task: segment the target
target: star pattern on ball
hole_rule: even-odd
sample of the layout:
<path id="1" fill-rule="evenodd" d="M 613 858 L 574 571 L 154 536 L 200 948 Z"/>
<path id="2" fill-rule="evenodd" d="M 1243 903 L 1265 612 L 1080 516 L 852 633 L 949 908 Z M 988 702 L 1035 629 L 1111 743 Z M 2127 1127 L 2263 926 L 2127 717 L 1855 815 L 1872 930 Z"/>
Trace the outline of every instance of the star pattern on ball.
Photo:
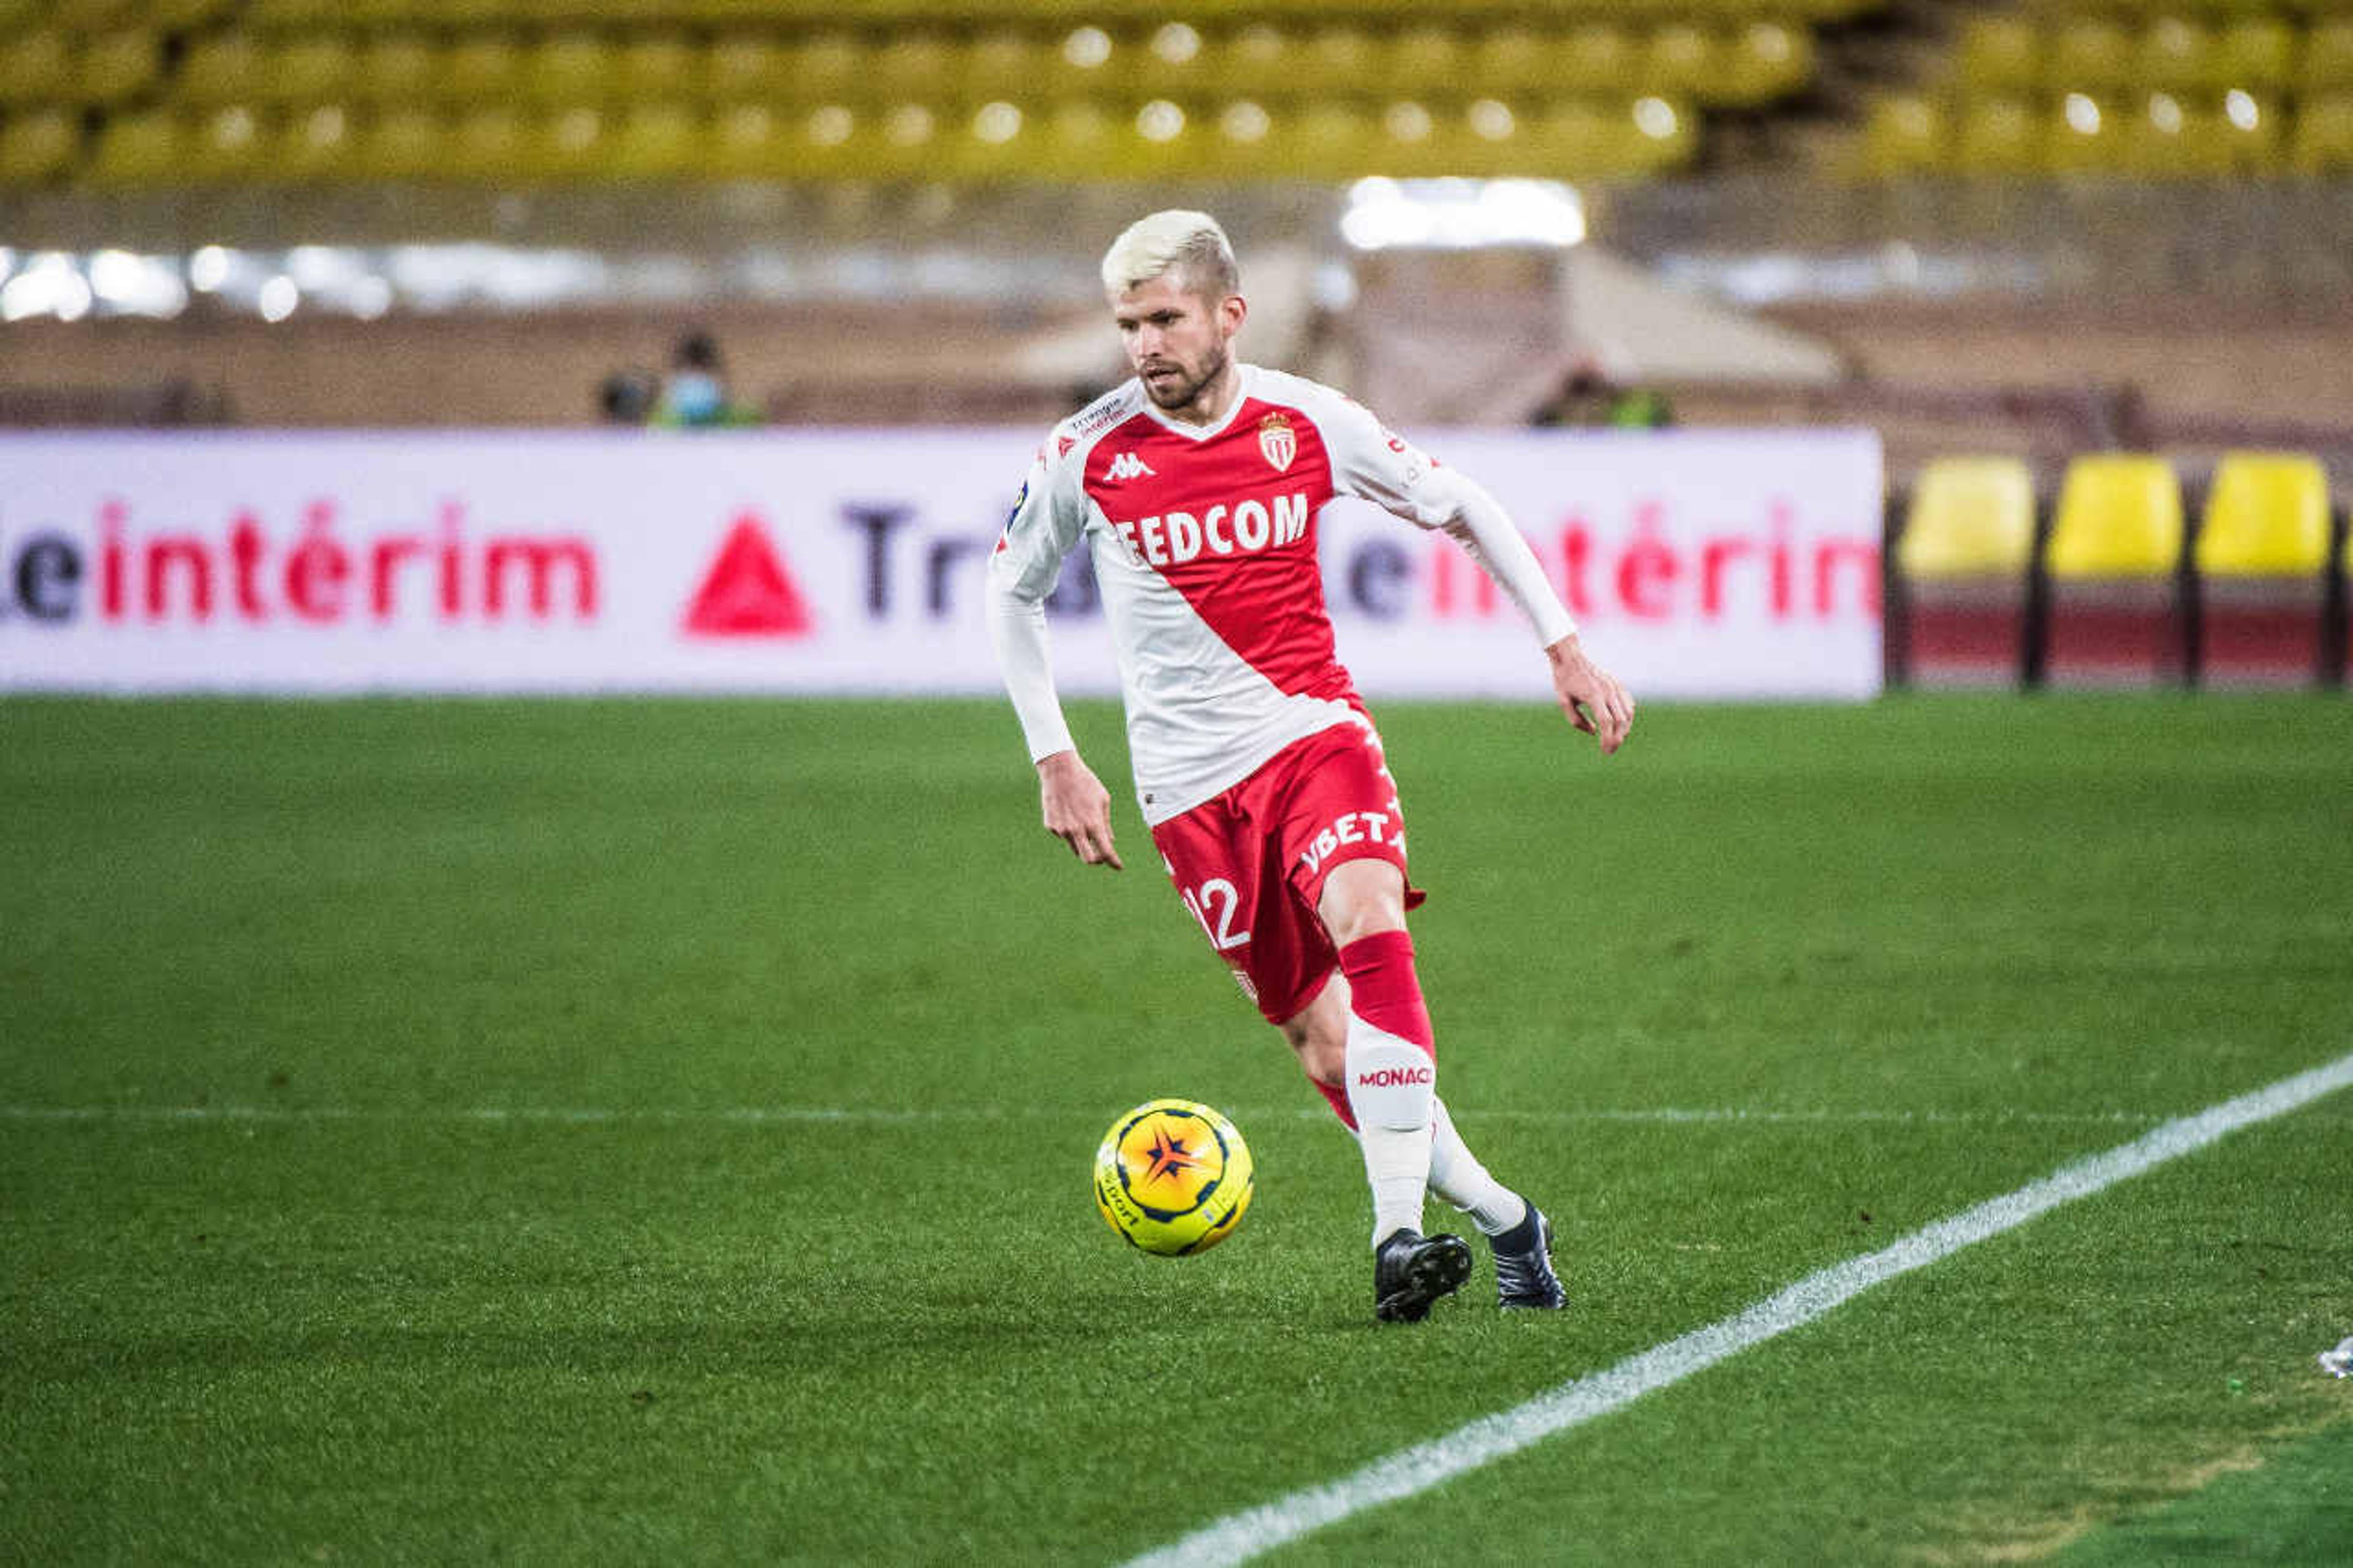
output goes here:
<path id="1" fill-rule="evenodd" d="M 1201 1168 L 1206 1163 L 1190 1150 L 1184 1141 L 1175 1136 L 1165 1125 L 1152 1129 L 1153 1144 L 1150 1150 L 1151 1163 L 1145 1178 L 1147 1183 L 1173 1178 L 1187 1171 Z"/>

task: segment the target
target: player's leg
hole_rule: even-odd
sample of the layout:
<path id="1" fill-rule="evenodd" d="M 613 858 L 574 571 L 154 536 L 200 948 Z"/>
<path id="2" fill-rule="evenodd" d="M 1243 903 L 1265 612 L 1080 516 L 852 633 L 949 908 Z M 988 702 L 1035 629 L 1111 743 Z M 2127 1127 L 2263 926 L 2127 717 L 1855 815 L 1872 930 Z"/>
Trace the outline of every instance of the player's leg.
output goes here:
<path id="1" fill-rule="evenodd" d="M 1319 910 L 1338 951 L 1348 992 L 1348 1045 L 1345 1068 L 1376 1198 L 1376 1237 L 1386 1237 L 1406 1223 L 1404 1179 L 1417 1160 L 1426 1188 L 1467 1215 L 1490 1244 L 1495 1263 L 1499 1303 L 1505 1308 L 1555 1309 L 1567 1300 L 1550 1262 L 1550 1223 L 1535 1205 L 1494 1179 L 1461 1138 L 1434 1088 L 1434 1042 L 1405 925 L 1403 873 L 1384 860 L 1358 859 L 1335 868 L 1325 882 Z M 1417 1047 L 1428 1059 L 1419 1067 L 1426 1092 L 1417 1101 L 1400 1102 L 1377 1086 L 1403 1068 L 1411 1075 L 1414 1058 L 1398 1048 L 1399 1042 Z M 1411 1229 L 1419 1230 L 1419 1189 L 1411 1194 Z M 1418 1113 L 1423 1123 L 1407 1132 L 1391 1130 Z M 1370 1094 L 1358 1087 L 1369 1071 L 1376 1083 Z"/>

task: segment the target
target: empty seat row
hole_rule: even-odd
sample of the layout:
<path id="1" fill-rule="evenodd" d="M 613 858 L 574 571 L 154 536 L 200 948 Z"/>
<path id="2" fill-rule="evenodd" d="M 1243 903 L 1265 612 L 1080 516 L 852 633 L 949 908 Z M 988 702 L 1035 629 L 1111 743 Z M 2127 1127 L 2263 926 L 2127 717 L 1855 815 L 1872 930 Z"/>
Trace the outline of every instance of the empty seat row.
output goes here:
<path id="1" fill-rule="evenodd" d="M 328 105 L 287 114 L 241 106 L 192 114 L 165 110 L 131 110 L 111 117 L 92 145 L 57 110 L 0 123 L 0 177 L 125 186 L 385 179 L 530 182 L 574 178 L 1090 179 L 1183 174 L 1231 178 L 1347 178 L 1366 174 L 1644 174 L 1687 163 L 1696 144 L 1690 109 L 1651 98 L 1630 105 L 1577 100 L 1363 103 L 1331 101 L 1284 109 L 1244 100 L 1215 103 L 1068 101 L 1024 106 L 1000 100 L 967 112 L 908 101 L 870 112 L 833 104 L 804 112 L 741 104 L 712 113 L 690 103 L 639 104 L 618 111 L 580 106 L 543 111 L 492 105 L 450 113 Z"/>
<path id="2" fill-rule="evenodd" d="M 2343 679 L 2344 552 L 2325 470 L 2317 459 L 2299 453 L 2232 452 L 2219 462 L 2193 532 L 2178 475 L 2160 457 L 2098 453 L 2070 463 L 2046 531 L 2039 517 L 2031 473 L 2023 460 L 2005 458 L 1950 458 L 1926 465 L 1912 490 L 1896 550 L 1898 604 L 1890 624 L 1890 661 L 1897 674 L 1918 684 L 1977 684 L 2044 679 L 2097 683 L 2195 677 L 2215 684 L 2295 684 Z"/>
<path id="3" fill-rule="evenodd" d="M 2235 89 L 2216 97 L 2200 98 L 2161 92 L 2126 101 L 2072 92 L 2049 100 L 1998 98 L 1950 105 L 1925 95 L 1892 94 L 1873 103 L 1863 129 L 1860 160 L 1862 173 L 1882 177 L 1926 174 L 1984 176 L 2083 174 L 2191 179 L 2242 174 L 2327 174 L 2353 168 L 2353 92 L 2305 99 L 2292 112 L 2263 96 Z"/>
<path id="4" fill-rule="evenodd" d="M 1163 0 L 1097 0 L 1077 7 L 1063 0 L 247 0 L 242 15 L 255 26 L 418 24 L 463 26 L 483 22 L 525 24 L 644 20 L 701 24 L 748 21 L 810 25 L 855 21 L 891 25 L 944 19 L 965 22 L 1137 22 L 1164 20 L 1174 8 L 1198 20 L 1300 16 L 1321 17 L 1396 17 L 1425 14 L 1430 8 L 1415 0 L 1191 0 L 1180 9 Z M 1636 21 L 1683 18 L 1827 20 L 1883 9 L 1888 0 L 1457 0 L 1446 9 L 1465 16 L 1609 17 Z"/>
<path id="5" fill-rule="evenodd" d="M 1313 96 L 1377 88 L 1389 93 L 1673 94 L 1727 103 L 1759 102 L 1803 89 L 1814 69 L 1810 33 L 1765 22 L 1721 32 L 1677 23 L 1645 31 L 1594 23 L 1562 30 L 1419 25 L 1384 34 L 1345 26 L 1287 31 L 1263 23 L 1207 34 L 1183 23 L 1125 34 L 1089 26 L 1063 31 L 995 30 L 969 37 L 935 30 L 872 35 L 838 28 L 814 32 L 560 29 L 538 35 L 484 28 L 451 35 L 323 29 L 274 35 L 237 28 L 193 37 L 175 55 L 151 31 L 115 32 L 80 39 L 49 29 L 0 40 L 0 101 L 117 103 L 155 88 L 160 97 L 203 104 L 341 100 L 469 102 L 514 98 L 568 103 L 641 97 L 762 98 L 810 102 L 1132 92 Z"/>
<path id="6" fill-rule="evenodd" d="M 1958 35 L 1953 63 L 1955 79 L 1964 92 L 2002 94 L 2048 88 L 2087 90 L 2212 89 L 2322 90 L 2353 86 L 2353 13 L 2301 26 L 2284 14 L 2273 13 L 2217 20 L 2170 14 L 2143 22 L 2096 16 L 2040 22 L 2015 13 L 1978 17 L 1966 23 Z"/>

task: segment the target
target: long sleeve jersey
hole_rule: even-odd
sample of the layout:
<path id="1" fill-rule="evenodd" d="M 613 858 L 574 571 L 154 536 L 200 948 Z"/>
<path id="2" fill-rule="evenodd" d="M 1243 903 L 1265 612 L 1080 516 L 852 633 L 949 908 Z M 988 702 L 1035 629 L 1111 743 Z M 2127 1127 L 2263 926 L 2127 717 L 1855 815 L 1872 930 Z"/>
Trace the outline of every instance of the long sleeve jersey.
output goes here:
<path id="1" fill-rule="evenodd" d="M 1318 563 L 1317 515 L 1335 496 L 1359 497 L 1420 528 L 1446 530 L 1490 574 L 1547 647 L 1576 628 L 1516 525 L 1485 489 L 1426 456 L 1344 395 L 1306 378 L 1240 364 L 1239 397 L 1217 425 L 1195 427 L 1165 416 L 1133 379 L 1059 425 L 1039 450 L 988 567 L 988 623 L 1003 674 L 1034 761 L 1073 746 L 1052 679 L 1044 605 L 1069 550 L 1086 539 L 1119 665 L 1137 798 L 1148 824 L 1176 816 L 1240 782 L 1289 743 L 1340 722 L 1361 722 L 1362 704 L 1336 652 Z"/>

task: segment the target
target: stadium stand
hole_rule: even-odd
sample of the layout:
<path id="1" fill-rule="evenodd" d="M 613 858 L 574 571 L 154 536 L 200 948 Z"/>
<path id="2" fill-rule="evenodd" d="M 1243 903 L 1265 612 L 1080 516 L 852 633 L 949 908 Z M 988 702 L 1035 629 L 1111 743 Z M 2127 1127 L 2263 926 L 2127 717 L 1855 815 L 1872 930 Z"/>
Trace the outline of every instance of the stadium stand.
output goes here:
<path id="1" fill-rule="evenodd" d="M 2037 536 L 2036 505 L 2031 470 L 2023 459 L 2000 456 L 1954 456 L 1930 460 L 1915 482 L 1897 541 L 1897 592 L 1888 630 L 1890 673 L 1894 680 L 1926 687 L 2010 685 L 2021 679 L 2027 644 L 2028 577 Z"/>
<path id="2" fill-rule="evenodd" d="M 2161 457 L 2103 452 L 2079 457 L 2068 466 L 2044 552 L 2049 591 L 2041 675 L 2053 685 L 2110 685 L 2179 679 L 2184 673 L 2185 642 L 2179 578 L 2184 518 L 2179 480 Z"/>

